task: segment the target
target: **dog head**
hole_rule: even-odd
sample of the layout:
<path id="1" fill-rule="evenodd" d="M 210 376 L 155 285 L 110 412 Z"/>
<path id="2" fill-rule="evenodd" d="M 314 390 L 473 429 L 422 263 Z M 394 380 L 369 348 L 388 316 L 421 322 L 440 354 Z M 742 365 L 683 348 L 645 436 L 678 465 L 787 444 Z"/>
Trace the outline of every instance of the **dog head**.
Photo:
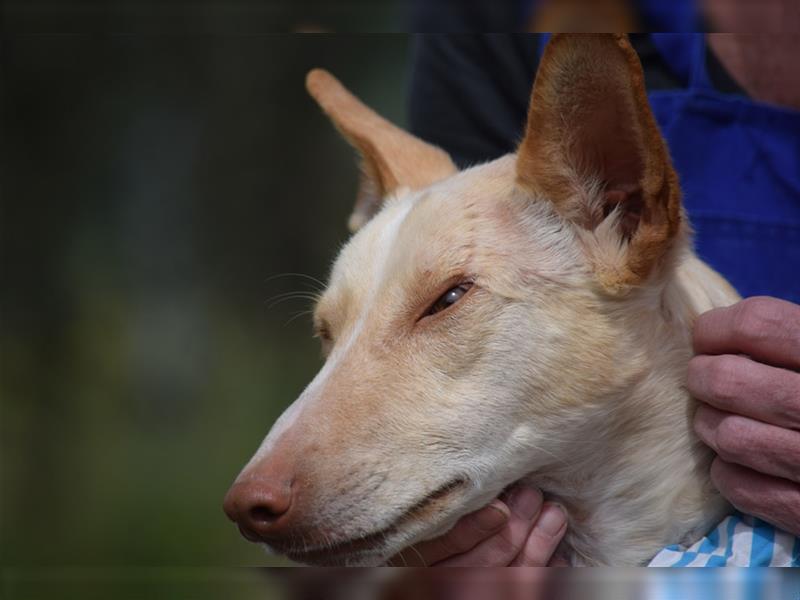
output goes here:
<path id="1" fill-rule="evenodd" d="M 648 105 L 639 60 L 623 35 L 566 35 L 553 37 L 543 57 L 533 90 L 525 136 L 516 154 L 459 172 L 446 153 L 395 127 L 362 104 L 325 71 L 311 71 L 307 89 L 363 158 L 362 184 L 350 224 L 355 233 L 339 255 L 313 317 L 327 359 L 320 372 L 278 421 L 226 496 L 225 509 L 249 540 L 265 543 L 295 560 L 315 564 L 379 564 L 406 546 L 445 532 L 459 517 L 483 505 L 517 479 L 546 469 L 571 455 L 591 410 L 628 387 L 640 365 L 620 307 L 640 299 L 661 282 L 684 230 L 678 183 Z"/>

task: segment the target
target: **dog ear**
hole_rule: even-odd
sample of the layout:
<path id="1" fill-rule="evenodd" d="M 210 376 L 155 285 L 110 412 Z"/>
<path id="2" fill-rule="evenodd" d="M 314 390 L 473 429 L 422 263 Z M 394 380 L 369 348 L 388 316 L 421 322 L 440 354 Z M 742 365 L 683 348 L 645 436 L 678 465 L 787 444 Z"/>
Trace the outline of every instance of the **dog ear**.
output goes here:
<path id="1" fill-rule="evenodd" d="M 518 150 L 517 178 L 522 187 L 553 202 L 559 214 L 577 225 L 582 238 L 593 242 L 592 257 L 600 282 L 608 292 L 618 293 L 644 282 L 665 255 L 681 226 L 682 214 L 679 185 L 667 149 L 648 104 L 641 65 L 626 36 L 617 34 L 565 34 L 554 36 L 545 50 L 538 71 L 531 99 L 525 136 Z"/>
<path id="2" fill-rule="evenodd" d="M 348 222 L 351 232 L 357 231 L 379 210 L 385 196 L 400 188 L 420 189 L 456 173 L 457 169 L 446 152 L 417 138 L 386 120 L 364 104 L 353 95 L 331 74 L 321 69 L 314 69 L 308 73 L 306 80 L 307 90 L 350 144 L 358 150 L 361 156 L 362 174 L 354 210 Z"/>

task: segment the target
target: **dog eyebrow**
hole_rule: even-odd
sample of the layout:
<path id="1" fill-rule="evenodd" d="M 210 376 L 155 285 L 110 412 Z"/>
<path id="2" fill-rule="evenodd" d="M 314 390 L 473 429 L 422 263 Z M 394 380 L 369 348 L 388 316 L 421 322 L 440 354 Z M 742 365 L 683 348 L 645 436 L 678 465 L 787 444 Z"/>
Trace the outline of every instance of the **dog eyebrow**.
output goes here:
<path id="1" fill-rule="evenodd" d="M 318 298 L 312 308 L 312 325 L 316 334 L 326 331 L 332 333 L 334 329 L 334 321 L 340 320 L 329 318 L 332 316 L 346 317 L 348 299 L 350 295 L 346 289 L 342 290 L 341 285 L 332 291 L 331 286 Z"/>
<path id="2" fill-rule="evenodd" d="M 312 308 L 312 325 L 316 331 L 317 330 L 324 326 L 329 326 L 329 321 L 323 316 L 321 314 L 324 310 L 323 301 L 322 299 L 318 299 Z"/>

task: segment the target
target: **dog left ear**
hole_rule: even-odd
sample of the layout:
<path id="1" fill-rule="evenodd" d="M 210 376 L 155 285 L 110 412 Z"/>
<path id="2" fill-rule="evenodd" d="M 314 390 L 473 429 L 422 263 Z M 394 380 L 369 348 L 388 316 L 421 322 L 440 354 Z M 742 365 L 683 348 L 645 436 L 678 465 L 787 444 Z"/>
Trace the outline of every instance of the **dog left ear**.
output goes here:
<path id="1" fill-rule="evenodd" d="M 583 239 L 590 241 L 590 253 L 599 282 L 610 293 L 620 293 L 645 281 L 666 254 L 681 227 L 682 215 L 679 185 L 666 146 L 649 107 L 640 62 L 626 36 L 614 34 L 565 34 L 553 36 L 542 57 L 532 94 L 525 136 L 518 150 L 517 179 L 521 187 L 553 202 L 559 213 L 578 227 Z"/>
<path id="2" fill-rule="evenodd" d="M 437 147 L 429 144 L 403 130 L 382 117 L 365 105 L 352 94 L 331 74 L 321 69 L 314 69 L 307 74 L 306 88 L 342 134 L 360 152 L 362 174 L 354 210 L 349 219 L 348 226 L 352 233 L 357 231 L 380 209 L 384 198 L 399 188 L 420 189 L 458 172 L 448 153 Z"/>

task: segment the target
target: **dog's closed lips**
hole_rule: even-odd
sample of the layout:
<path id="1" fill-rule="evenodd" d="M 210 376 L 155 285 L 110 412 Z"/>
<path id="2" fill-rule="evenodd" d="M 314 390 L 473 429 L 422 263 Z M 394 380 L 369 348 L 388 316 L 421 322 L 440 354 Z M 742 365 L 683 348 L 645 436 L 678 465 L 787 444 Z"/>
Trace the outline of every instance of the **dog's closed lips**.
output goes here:
<path id="1" fill-rule="evenodd" d="M 242 536 L 252 542 L 263 543 L 295 560 L 306 563 L 323 565 L 346 564 L 369 555 L 383 555 L 387 538 L 415 521 L 435 519 L 439 511 L 450 502 L 468 484 L 465 478 L 455 478 L 437 488 L 406 508 L 390 524 L 375 531 L 368 531 L 340 540 L 334 527 L 324 526 L 306 528 L 302 525 L 313 520 L 312 516 L 299 514 L 290 516 L 291 492 L 281 489 L 277 492 L 270 482 L 262 479 L 248 479 L 234 484 L 225 499 L 224 509 L 229 518 L 236 523 Z"/>
<path id="2" fill-rule="evenodd" d="M 272 482 L 264 479 L 248 478 L 234 484 L 225 499 L 224 509 L 229 518 L 237 525 L 242 536 L 251 542 L 267 544 L 271 548 L 286 555 L 295 560 L 311 564 L 347 564 L 360 555 L 380 554 L 388 537 L 414 521 L 436 518 L 436 513 L 467 485 L 467 480 L 459 477 L 449 481 L 407 507 L 390 524 L 375 531 L 360 532 L 355 536 L 339 539 L 336 530 L 327 524 L 307 529 L 304 524 L 315 521 L 311 515 L 290 515 L 291 493 L 286 487 L 274 486 Z"/>

